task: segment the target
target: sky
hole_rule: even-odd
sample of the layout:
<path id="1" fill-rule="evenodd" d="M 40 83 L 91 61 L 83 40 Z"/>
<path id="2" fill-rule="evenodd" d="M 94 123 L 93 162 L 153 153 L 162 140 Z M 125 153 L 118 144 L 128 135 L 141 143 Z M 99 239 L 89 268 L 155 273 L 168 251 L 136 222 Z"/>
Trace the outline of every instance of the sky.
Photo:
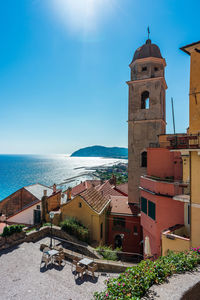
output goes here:
<path id="1" fill-rule="evenodd" d="M 92 145 L 117 146 L 127 147 L 128 139 L 128 88 L 126 81 L 130 80 L 130 72 L 129 65 L 137 48 L 145 43 L 147 36 L 147 27 L 150 26 L 150 39 L 160 47 L 161 52 L 167 63 L 166 72 L 166 80 L 168 87 L 166 95 L 167 133 L 173 133 L 171 106 L 171 97 L 174 97 L 176 132 L 185 132 L 188 126 L 189 102 L 189 80 L 190 60 L 189 56 L 181 51 L 180 47 L 200 40 L 199 26 L 199 18 L 200 2 L 196 0 L 187 1 L 182 0 L 30 0 L 8 0 L 0 2 L 0 143 L 0 153 L 9 154 L 20 154 L 70 153 L 80 148 Z"/>

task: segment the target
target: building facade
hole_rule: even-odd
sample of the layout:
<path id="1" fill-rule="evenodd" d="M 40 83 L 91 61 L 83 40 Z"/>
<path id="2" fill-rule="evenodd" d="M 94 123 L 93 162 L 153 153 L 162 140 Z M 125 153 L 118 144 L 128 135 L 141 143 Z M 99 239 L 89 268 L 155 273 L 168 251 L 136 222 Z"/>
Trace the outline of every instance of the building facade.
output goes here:
<path id="1" fill-rule="evenodd" d="M 147 147 L 158 145 L 158 135 L 165 133 L 166 124 L 165 117 L 165 91 L 167 87 L 165 80 L 165 69 L 166 63 L 160 52 L 159 46 L 152 44 L 149 38 L 144 45 L 137 49 L 130 65 L 131 73 L 131 80 L 127 82 L 129 89 L 129 101 L 128 124 L 128 193 L 129 203 L 139 203 L 139 190 L 140 176 L 146 173 L 147 163 Z"/>

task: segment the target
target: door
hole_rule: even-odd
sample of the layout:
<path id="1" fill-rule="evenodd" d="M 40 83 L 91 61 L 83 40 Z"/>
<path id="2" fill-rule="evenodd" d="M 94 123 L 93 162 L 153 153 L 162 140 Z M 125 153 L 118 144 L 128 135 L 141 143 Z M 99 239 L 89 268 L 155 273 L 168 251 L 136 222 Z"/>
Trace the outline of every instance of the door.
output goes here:
<path id="1" fill-rule="evenodd" d="M 34 225 L 37 224 L 39 224 L 41 221 L 41 211 L 39 210 L 34 210 Z"/>

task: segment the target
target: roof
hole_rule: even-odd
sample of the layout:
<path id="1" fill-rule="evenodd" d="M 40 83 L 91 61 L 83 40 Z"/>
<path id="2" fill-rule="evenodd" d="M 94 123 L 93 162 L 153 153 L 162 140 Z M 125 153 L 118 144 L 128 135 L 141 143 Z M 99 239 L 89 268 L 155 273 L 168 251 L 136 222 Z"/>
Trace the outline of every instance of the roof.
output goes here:
<path id="1" fill-rule="evenodd" d="M 96 190 L 102 192 L 104 197 L 106 197 L 110 199 L 110 198 L 112 195 L 115 196 L 120 196 L 121 194 L 117 191 L 114 189 L 114 185 L 113 188 L 109 181 L 108 179 L 106 182 L 101 185 L 95 187 Z"/>
<path id="2" fill-rule="evenodd" d="M 128 203 L 128 197 L 124 196 L 111 196 L 111 214 L 130 215 L 132 215 L 137 216 L 139 213 L 139 208 L 138 206 L 134 204 Z"/>
<path id="3" fill-rule="evenodd" d="M 37 183 L 32 185 L 30 185 L 23 188 L 25 189 L 33 195 L 39 200 L 41 201 L 41 200 L 44 195 L 44 190 L 48 191 L 47 192 L 47 196 L 49 197 L 53 193 L 53 189 L 41 184 Z"/>
<path id="4" fill-rule="evenodd" d="M 154 57 L 163 59 L 159 48 L 156 44 L 152 44 L 150 39 L 148 39 L 145 44 L 140 47 L 135 51 L 134 56 L 132 62 L 133 62 L 138 59 L 141 59 L 149 57 Z"/>
<path id="5" fill-rule="evenodd" d="M 127 183 L 123 183 L 116 186 L 116 190 L 120 192 L 121 192 L 121 194 L 128 196 L 128 181 Z"/>
<path id="6" fill-rule="evenodd" d="M 191 50 L 195 50 L 194 49 L 196 50 L 197 45 L 198 47 L 198 51 L 200 48 L 200 41 L 196 42 L 195 42 L 182 47 L 179 49 L 186 53 L 190 55 L 191 54 Z"/>
<path id="7" fill-rule="evenodd" d="M 72 197 L 73 197 L 79 194 L 87 189 L 100 184 L 100 180 L 87 180 L 83 182 L 82 182 L 76 186 L 72 188 L 71 193 Z"/>
<path id="8" fill-rule="evenodd" d="M 102 213 L 101 212 L 110 202 L 110 200 L 106 197 L 104 197 L 100 191 L 98 191 L 93 187 L 89 189 L 88 189 L 80 194 L 80 195 L 87 203 L 90 207 L 98 213 Z"/>

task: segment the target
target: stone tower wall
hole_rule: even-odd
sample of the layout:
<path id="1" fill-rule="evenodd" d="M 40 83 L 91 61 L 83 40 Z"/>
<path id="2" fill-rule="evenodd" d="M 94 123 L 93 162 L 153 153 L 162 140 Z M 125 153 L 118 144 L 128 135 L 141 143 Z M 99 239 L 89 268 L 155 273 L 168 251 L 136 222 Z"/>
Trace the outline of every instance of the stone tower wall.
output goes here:
<path id="1" fill-rule="evenodd" d="M 141 175 L 146 174 L 146 167 L 142 166 L 142 153 L 147 151 L 147 147 L 158 147 L 158 136 L 165 133 L 166 126 L 165 117 L 166 119 L 165 104 L 165 91 L 167 87 L 165 82 L 164 75 L 165 60 L 162 58 L 154 58 L 150 57 L 143 59 L 139 59 L 130 65 L 131 71 L 131 81 L 128 82 L 129 88 L 129 107 L 128 130 L 128 199 L 129 203 L 139 203 L 140 197 L 139 184 Z M 145 92 L 149 93 L 149 109 L 142 108 L 142 94 Z"/>

